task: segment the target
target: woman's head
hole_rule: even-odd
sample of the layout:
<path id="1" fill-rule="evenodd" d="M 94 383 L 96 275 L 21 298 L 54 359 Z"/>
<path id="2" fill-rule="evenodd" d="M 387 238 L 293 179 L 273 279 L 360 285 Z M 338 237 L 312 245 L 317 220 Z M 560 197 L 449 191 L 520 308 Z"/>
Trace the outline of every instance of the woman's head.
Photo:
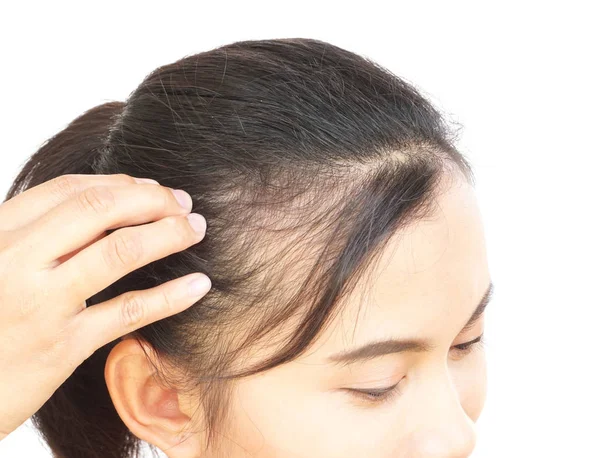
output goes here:
<path id="1" fill-rule="evenodd" d="M 307 38 L 237 42 L 160 67 L 148 75 L 124 103 L 108 103 L 87 112 L 42 146 L 18 176 L 8 196 L 59 175 L 72 173 L 125 174 L 154 178 L 164 185 L 191 193 L 195 211 L 205 216 L 208 228 L 203 242 L 138 269 L 88 300 L 89 307 L 127 291 L 145 289 L 198 270 L 211 278 L 212 290 L 188 310 L 147 326 L 98 350 L 86 360 L 33 418 L 58 457 L 134 457 L 140 438 L 164 450 L 169 456 L 286 457 L 460 457 L 469 455 L 474 443 L 472 423 L 480 414 L 485 395 L 485 360 L 481 349 L 460 352 L 455 346 L 472 340 L 483 331 L 483 314 L 467 328 L 463 328 L 490 284 L 483 232 L 474 194 L 471 167 L 453 145 L 453 134 L 435 108 L 409 84 L 369 60 L 328 43 Z M 377 340 L 419 341 L 382 344 L 354 353 L 360 359 L 351 362 L 338 355 Z M 384 400 L 354 390 L 375 391 L 398 383 Z"/>

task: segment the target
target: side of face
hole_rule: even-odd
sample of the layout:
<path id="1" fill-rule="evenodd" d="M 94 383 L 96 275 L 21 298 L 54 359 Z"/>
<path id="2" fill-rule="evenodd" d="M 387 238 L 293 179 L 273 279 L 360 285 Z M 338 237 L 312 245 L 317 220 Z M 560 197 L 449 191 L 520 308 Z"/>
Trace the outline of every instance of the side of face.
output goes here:
<path id="1" fill-rule="evenodd" d="M 468 457 L 475 446 L 474 423 L 482 411 L 486 393 L 486 367 L 484 350 L 478 343 L 463 353 L 452 347 L 474 340 L 483 333 L 483 314 L 467 329 L 463 329 L 490 284 L 483 227 L 473 187 L 457 179 L 437 200 L 437 213 L 430 219 L 416 223 L 394 236 L 373 273 L 359 283 L 332 324 L 302 357 L 267 371 L 236 381 L 226 428 L 218 434 L 222 448 L 218 455 L 202 454 L 202 425 L 192 427 L 199 432 L 177 446 L 174 434 L 168 432 L 184 425 L 198 406 L 194 399 L 175 392 L 152 388 L 140 373 L 143 358 L 132 364 L 131 353 L 136 351 L 133 345 L 120 343 L 110 355 L 106 373 L 109 390 L 121 417 L 137 436 L 156 445 L 173 458 L 192 456 L 328 458 Z M 425 340 L 429 349 L 397 351 L 344 364 L 330 361 L 331 357 L 372 342 L 388 340 Z M 377 392 L 394 386 L 393 390 L 378 398 Z M 153 413 L 143 417 L 140 422 L 140 411 Z"/>

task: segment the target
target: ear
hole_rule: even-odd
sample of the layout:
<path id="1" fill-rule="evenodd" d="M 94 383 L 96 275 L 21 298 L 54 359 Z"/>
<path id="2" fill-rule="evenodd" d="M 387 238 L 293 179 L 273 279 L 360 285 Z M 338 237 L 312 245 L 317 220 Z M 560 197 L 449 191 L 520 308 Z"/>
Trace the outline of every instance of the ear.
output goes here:
<path id="1" fill-rule="evenodd" d="M 200 435 L 187 432 L 183 430 L 192 426 L 189 414 L 193 409 L 188 406 L 180 406 L 180 401 L 185 402 L 186 397 L 180 396 L 175 389 L 163 386 L 154 375 L 155 369 L 148 359 L 155 357 L 151 347 L 132 338 L 124 338 L 111 351 L 105 364 L 105 379 L 111 398 L 120 417 L 133 434 L 139 438 L 156 446 L 171 458 L 180 458 L 198 456 L 198 451 L 202 449 Z M 141 344 L 145 346 L 148 357 L 144 352 Z"/>

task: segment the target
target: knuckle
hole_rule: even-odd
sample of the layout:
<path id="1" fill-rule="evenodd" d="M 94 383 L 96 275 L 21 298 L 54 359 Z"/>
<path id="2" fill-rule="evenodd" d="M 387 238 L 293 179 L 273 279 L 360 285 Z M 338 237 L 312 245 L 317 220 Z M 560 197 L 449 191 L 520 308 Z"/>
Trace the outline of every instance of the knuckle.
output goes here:
<path id="1" fill-rule="evenodd" d="M 174 310 L 175 302 L 170 294 L 163 288 L 160 290 L 161 306 L 168 311 Z"/>
<path id="2" fill-rule="evenodd" d="M 44 281 L 41 273 L 33 274 L 29 272 L 28 276 L 17 282 L 7 283 L 3 290 L 6 294 L 6 297 L 10 297 L 17 304 L 16 311 L 17 311 L 16 318 L 23 320 L 31 320 L 33 316 L 43 309 L 43 305 L 53 302 L 54 298 L 53 292 Z M 27 284 L 35 284 L 37 288 L 27 289 L 24 287 Z"/>
<path id="3" fill-rule="evenodd" d="M 146 305 L 142 296 L 137 293 L 126 293 L 123 298 L 120 312 L 121 323 L 124 328 L 130 328 L 139 324 L 144 319 L 146 311 Z"/>
<path id="4" fill-rule="evenodd" d="M 129 231 L 122 229 L 105 238 L 103 246 L 103 254 L 106 265 L 110 268 L 120 269 L 137 263 L 142 256 L 142 248 L 139 236 L 135 235 Z"/>
<path id="5" fill-rule="evenodd" d="M 171 226 L 168 230 L 170 232 L 174 231 L 176 240 L 178 245 L 190 243 L 197 238 L 186 217 L 171 216 L 173 217 L 164 218 L 165 222 Z"/>
<path id="6" fill-rule="evenodd" d="M 55 342 L 57 343 L 52 343 L 40 349 L 36 354 L 38 360 L 44 367 L 49 366 L 56 366 L 58 361 L 62 361 L 62 350 L 64 349 L 64 345 L 59 342 Z"/>
<path id="7" fill-rule="evenodd" d="M 76 199 L 81 211 L 85 213 L 92 212 L 98 214 L 105 214 L 113 208 L 115 204 L 115 198 L 113 192 L 107 187 L 91 187 L 84 190 L 78 194 Z"/>
<path id="8" fill-rule="evenodd" d="M 21 298 L 18 302 L 18 317 L 21 319 L 25 319 L 29 318 L 40 309 L 40 303 L 34 295 L 28 295 Z"/>
<path id="9" fill-rule="evenodd" d="M 36 354 L 37 361 L 41 363 L 45 367 L 71 367 L 73 364 L 72 360 L 73 356 L 71 351 L 73 347 L 69 336 L 65 331 L 65 329 L 60 329 L 44 339 L 44 344 Z"/>
<path id="10" fill-rule="evenodd" d="M 10 233 L 10 235 L 4 232 L 2 239 L 2 244 L 0 247 L 0 278 L 5 278 L 4 274 L 10 270 L 13 271 L 23 257 L 20 253 L 20 251 L 23 247 L 14 233 Z"/>
<path id="11" fill-rule="evenodd" d="M 191 242 L 196 240 L 197 236 L 195 232 L 190 225 L 190 224 L 186 217 L 177 217 L 178 223 L 178 229 L 180 232 L 182 241 L 187 242 Z"/>
<path id="12" fill-rule="evenodd" d="M 52 191 L 56 194 L 61 198 L 69 197 L 76 193 L 80 186 L 81 181 L 76 175 L 72 174 L 65 174 L 67 175 L 62 175 L 55 178 L 50 182 Z"/>
<path id="13" fill-rule="evenodd" d="M 119 173 L 114 175 L 116 176 L 115 177 L 120 180 L 124 182 L 129 182 L 127 183 L 135 184 L 136 183 L 134 178 L 131 176 L 127 174 L 123 173 Z"/>
<path id="14" fill-rule="evenodd" d="M 171 190 L 165 187 L 153 187 L 152 191 L 153 190 L 161 191 L 162 198 L 160 199 L 160 203 L 162 206 L 162 211 L 166 212 L 173 208 L 174 204 L 179 209 L 179 205 L 174 195 Z"/>

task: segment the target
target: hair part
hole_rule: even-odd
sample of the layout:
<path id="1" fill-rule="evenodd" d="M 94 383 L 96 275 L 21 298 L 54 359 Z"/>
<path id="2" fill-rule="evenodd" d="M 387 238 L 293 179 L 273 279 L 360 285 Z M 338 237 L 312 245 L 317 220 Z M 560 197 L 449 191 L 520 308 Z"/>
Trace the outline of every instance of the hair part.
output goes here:
<path id="1" fill-rule="evenodd" d="M 367 58 L 317 39 L 284 39 L 240 41 L 184 58 L 153 70 L 124 102 L 109 102 L 87 111 L 46 142 L 26 163 L 8 192 L 7 199 L 30 187 L 64 174 L 125 174 L 157 179 L 162 186 L 185 189 L 193 197 L 193 211 L 204 215 L 209 225 L 203 242 L 139 268 L 88 299 L 89 307 L 128 291 L 150 288 L 193 272 L 203 272 L 211 278 L 212 289 L 192 307 L 139 329 L 133 336 L 151 348 L 158 363 L 157 375 L 165 383 L 198 395 L 209 448 L 226 421 L 231 390 L 235 379 L 275 367 L 302 355 L 334 319 L 359 278 L 367 273 L 392 235 L 413 222 L 430 216 L 444 176 L 459 176 L 474 184 L 471 167 L 454 145 L 455 134 L 432 104 L 408 83 Z M 104 364 L 116 340 L 87 358 L 31 419 L 57 457 L 121 458 L 139 456 L 140 441 L 128 429 L 115 410 L 104 379 Z M 268 347 L 273 350 L 266 360 L 247 366 L 252 349 Z"/>

